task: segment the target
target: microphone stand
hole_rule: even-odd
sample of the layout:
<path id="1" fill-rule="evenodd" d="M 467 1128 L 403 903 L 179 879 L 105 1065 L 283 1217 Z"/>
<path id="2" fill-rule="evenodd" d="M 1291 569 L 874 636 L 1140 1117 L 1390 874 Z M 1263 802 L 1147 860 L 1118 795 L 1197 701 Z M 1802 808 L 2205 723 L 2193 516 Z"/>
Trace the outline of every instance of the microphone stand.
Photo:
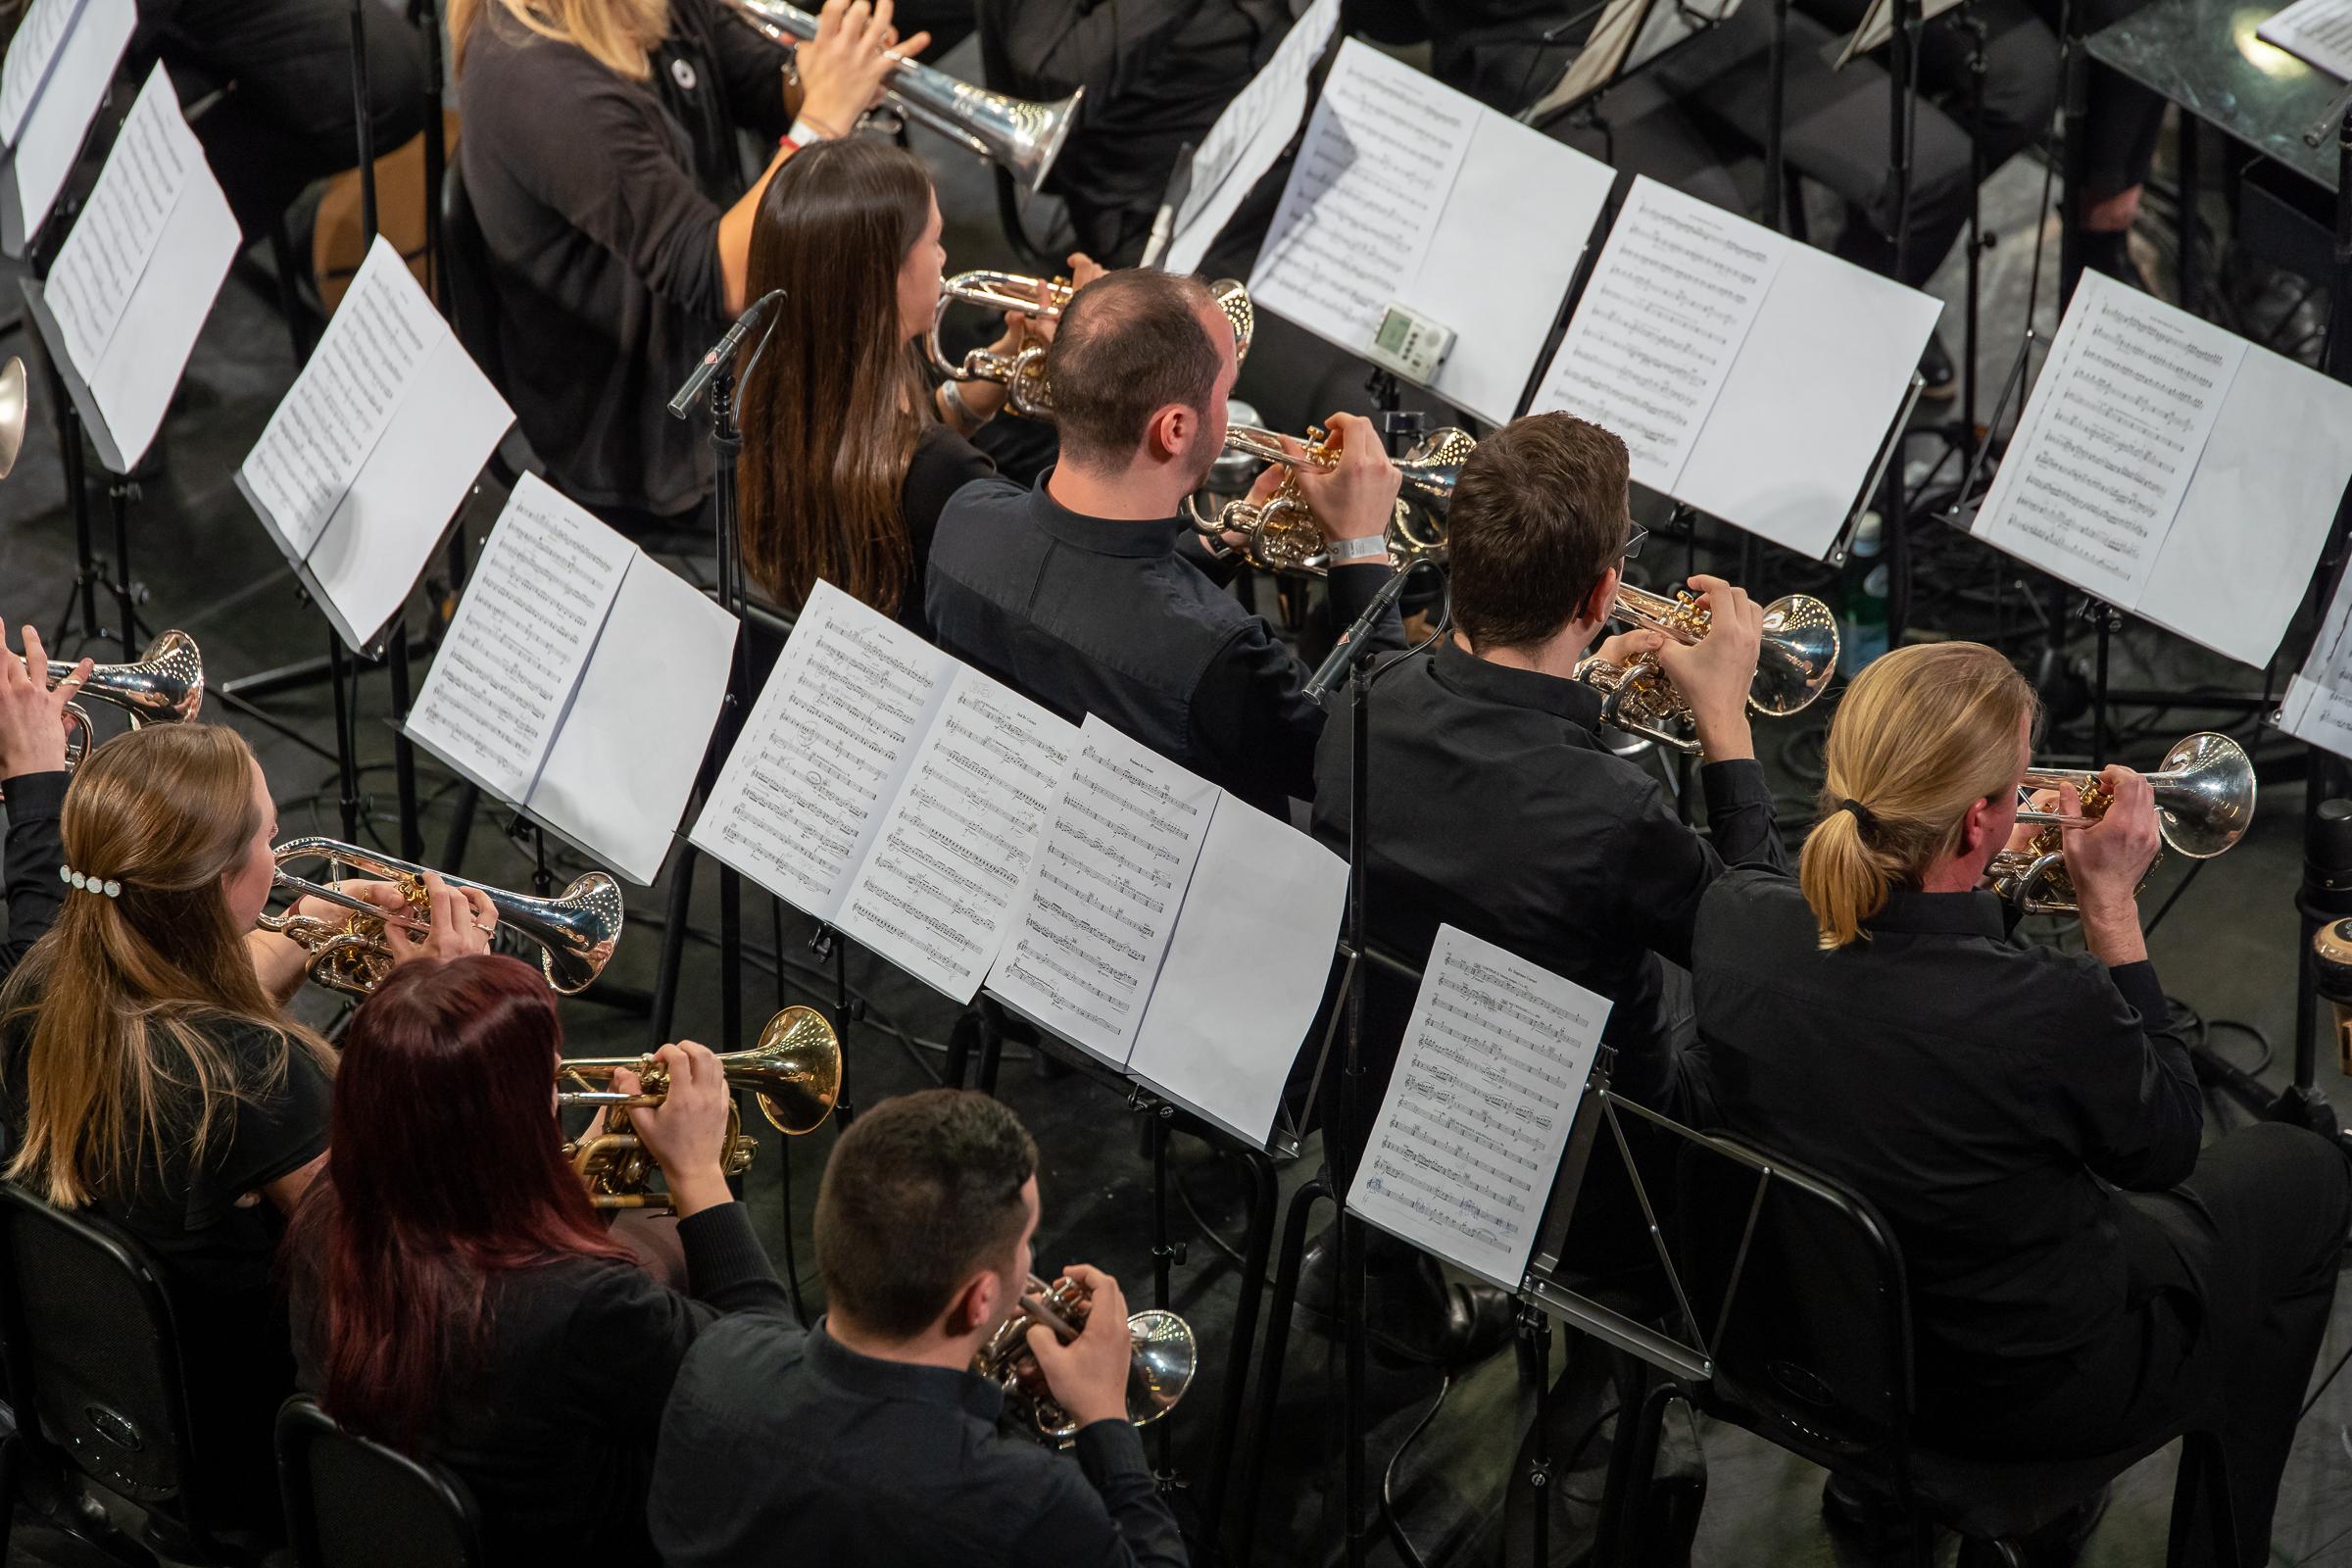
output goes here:
<path id="1" fill-rule="evenodd" d="M 414 752 L 401 726 L 410 706 L 406 603 L 395 613 L 386 648 L 394 728 L 394 761 L 400 811 L 399 834 L 402 858 L 415 861 L 422 858 L 417 821 Z M 349 21 L 352 88 L 362 210 L 362 253 L 374 242 L 379 226 L 370 84 L 365 33 L 365 9 L 369 0 L 350 0 Z M 357 842 L 360 806 L 350 664 L 340 634 L 329 626 L 329 669 L 335 718 L 340 820 L 344 840 Z"/>
<path id="2" fill-rule="evenodd" d="M 1902 282 L 1910 255 L 1915 158 L 1914 129 L 1918 95 L 1919 51 L 1922 17 L 1920 0 L 1895 0 L 1895 25 L 1889 41 L 1889 115 L 1895 195 L 1893 214 L 1894 275 Z M 1897 431 L 1892 459 L 1887 464 L 1882 507 L 1883 532 L 1889 577 L 1887 631 L 1889 648 L 1901 645 L 1910 595 L 1904 463 L 1904 432 Z"/>

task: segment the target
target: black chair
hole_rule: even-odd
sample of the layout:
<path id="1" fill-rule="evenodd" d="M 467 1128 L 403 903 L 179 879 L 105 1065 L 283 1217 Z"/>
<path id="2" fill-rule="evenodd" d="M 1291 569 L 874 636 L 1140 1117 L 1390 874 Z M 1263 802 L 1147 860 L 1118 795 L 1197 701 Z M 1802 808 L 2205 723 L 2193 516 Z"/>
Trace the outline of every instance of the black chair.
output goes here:
<path id="1" fill-rule="evenodd" d="M 190 1435 L 189 1402 L 172 1308 L 154 1264 L 134 1240 L 94 1213 L 61 1211 L 13 1184 L 0 1183 L 0 1344 L 19 1425 L 14 1444 L 138 1506 L 147 1516 L 146 1538 L 153 1547 L 186 1563 L 245 1563 L 261 1555 L 253 1542 L 226 1539 L 227 1526 L 201 1481 Z"/>
<path id="2" fill-rule="evenodd" d="M 292 1546 L 301 1568 L 476 1568 L 485 1561 L 476 1507 L 463 1483 L 438 1465 L 416 1459 L 342 1428 L 309 1396 L 297 1395 L 281 1406 L 276 1423 L 278 1472 Z"/>
<path id="3" fill-rule="evenodd" d="M 2236 1562 L 2233 1524 L 2219 1441 L 2210 1431 L 2167 1431 L 2121 1451 L 2076 1460 L 1991 1460 L 1935 1452 L 1913 1442 L 1912 1330 L 1902 1258 L 1890 1231 L 1864 1197 L 1738 1139 L 1699 1134 L 1660 1121 L 1680 1137 L 1670 1233 L 1675 1268 L 1697 1330 L 1710 1351 L 1713 1375 L 1687 1388 L 1696 1407 L 1902 1504 L 1911 1519 L 1919 1563 L 1930 1562 L 1928 1522 L 1988 1546 L 2023 1568 L 2022 1540 L 2176 1438 L 2186 1439 L 2176 1482 L 2168 1561 L 2180 1562 L 2199 1496 L 2207 1501 L 2217 1560 Z"/>
<path id="4" fill-rule="evenodd" d="M 498 324 L 501 313 L 491 253 L 457 160 L 452 160 L 443 174 L 439 277 L 455 333 L 460 343 L 500 395 L 512 404 L 511 382 L 501 351 Z M 489 470 L 502 487 L 511 490 L 523 472 L 543 473 L 543 466 L 518 428 L 510 429 L 488 462 Z"/>

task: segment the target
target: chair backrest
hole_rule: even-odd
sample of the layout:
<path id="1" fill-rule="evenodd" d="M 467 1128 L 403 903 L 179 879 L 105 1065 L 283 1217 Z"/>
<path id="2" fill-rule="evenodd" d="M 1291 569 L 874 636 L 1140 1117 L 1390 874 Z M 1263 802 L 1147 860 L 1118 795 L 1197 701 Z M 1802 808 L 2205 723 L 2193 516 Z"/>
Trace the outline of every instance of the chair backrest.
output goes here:
<path id="1" fill-rule="evenodd" d="M 276 1423 L 277 1462 L 290 1541 L 301 1568 L 477 1568 L 484 1560 L 476 1509 L 463 1483 L 438 1465 L 416 1459 L 342 1428 L 309 1396 L 297 1395 L 281 1406 Z"/>
<path id="2" fill-rule="evenodd" d="M 1677 1130 L 1686 1141 L 1678 1158 L 1670 1236 L 1676 1268 L 1715 1371 L 1699 1395 L 1702 1406 L 1816 1462 L 1876 1473 L 1889 1492 L 1906 1493 L 1911 1393 L 1910 1322 L 1901 1256 L 1890 1232 L 1864 1197 L 1739 1139 Z"/>
<path id="3" fill-rule="evenodd" d="M 0 1341 L 21 1423 L 67 1461 L 109 1490 L 142 1505 L 186 1508 L 188 1407 L 172 1312 L 155 1267 L 136 1241 L 93 1212 L 60 1210 L 13 1184 L 0 1182 Z"/>
<path id="4" fill-rule="evenodd" d="M 498 319 L 500 315 L 491 253 L 463 176 L 461 161 L 453 158 L 445 172 L 442 190 L 441 279 L 450 305 L 454 329 L 462 346 L 503 396 L 509 383 L 499 349 Z"/>

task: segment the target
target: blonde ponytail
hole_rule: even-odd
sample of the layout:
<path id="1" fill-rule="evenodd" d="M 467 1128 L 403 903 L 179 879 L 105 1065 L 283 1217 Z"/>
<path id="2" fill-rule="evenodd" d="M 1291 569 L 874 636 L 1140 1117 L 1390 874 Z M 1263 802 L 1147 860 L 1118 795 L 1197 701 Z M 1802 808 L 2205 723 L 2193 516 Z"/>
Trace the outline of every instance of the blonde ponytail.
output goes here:
<path id="1" fill-rule="evenodd" d="M 552 41 L 575 45 L 623 79 L 643 81 L 651 77 L 650 57 L 668 36 L 668 0 L 453 0 L 447 15 L 456 70 L 462 75 L 475 28 L 484 24 L 490 11 L 501 11 L 528 32 Z"/>
<path id="2" fill-rule="evenodd" d="M 1836 950 L 1867 936 L 1862 924 L 1881 910 L 1895 888 L 1916 886 L 1926 869 L 1955 851 L 1969 807 L 2017 783 L 2019 726 L 2036 708 L 2034 691 L 2003 656 L 1980 644 L 1950 643 L 1901 648 L 1875 662 L 1851 684 L 1834 718 L 1828 742 L 1822 816 L 1805 840 L 1800 858 L 1799 885 L 1817 919 L 1822 950 Z"/>

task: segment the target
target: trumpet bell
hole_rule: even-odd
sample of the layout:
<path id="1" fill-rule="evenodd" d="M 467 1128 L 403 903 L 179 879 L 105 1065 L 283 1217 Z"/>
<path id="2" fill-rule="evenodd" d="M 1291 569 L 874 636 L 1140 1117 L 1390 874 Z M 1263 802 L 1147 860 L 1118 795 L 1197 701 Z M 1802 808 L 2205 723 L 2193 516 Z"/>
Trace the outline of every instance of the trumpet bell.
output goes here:
<path id="1" fill-rule="evenodd" d="M 1200 1363 L 1197 1337 L 1188 1323 L 1174 1313 L 1156 1308 L 1131 1314 L 1129 1321 L 1135 1351 L 1131 1368 L 1127 1398 L 1130 1423 L 1142 1427 L 1162 1417 L 1179 1402 L 1193 1381 Z"/>
<path id="2" fill-rule="evenodd" d="M 1788 716 L 1808 708 L 1836 674 L 1841 650 L 1836 615 L 1821 599 L 1795 593 L 1773 602 L 1764 612 L 1758 664 L 1750 689 L 1750 705 L 1760 715 Z"/>
<path id="3" fill-rule="evenodd" d="M 2158 774 L 2150 779 L 2156 791 L 2159 822 L 2167 845 L 2187 858 L 2213 858 L 2237 844 L 2251 824 L 2256 802 L 2257 782 L 2251 761 L 2238 742 L 2217 732 L 2198 732 L 2183 738 L 2168 751 Z"/>
<path id="4" fill-rule="evenodd" d="M 0 369 L 0 479 L 5 479 L 13 468 L 22 449 L 28 421 L 29 402 L 27 378 L 23 359 L 11 356 Z"/>
<path id="5" fill-rule="evenodd" d="M 837 1104 L 842 1073 L 842 1056 L 838 1035 L 820 1011 L 796 1004 L 772 1016 L 754 1049 L 721 1057 L 730 1080 L 751 1086 L 764 1117 L 780 1132 L 794 1137 L 813 1132 L 828 1118 Z"/>

